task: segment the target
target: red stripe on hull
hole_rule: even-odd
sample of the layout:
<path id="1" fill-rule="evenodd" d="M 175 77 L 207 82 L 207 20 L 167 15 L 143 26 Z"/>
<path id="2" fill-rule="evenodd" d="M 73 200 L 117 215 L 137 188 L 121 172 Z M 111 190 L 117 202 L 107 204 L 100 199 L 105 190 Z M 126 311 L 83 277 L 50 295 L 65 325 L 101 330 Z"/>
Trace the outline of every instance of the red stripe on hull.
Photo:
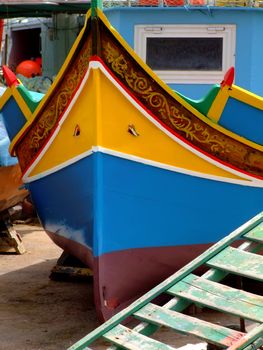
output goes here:
<path id="1" fill-rule="evenodd" d="M 92 257 L 91 251 L 86 247 L 78 243 L 53 233 L 47 232 L 53 241 L 64 250 L 76 257 L 88 266 L 93 268 L 94 276 L 94 299 L 98 317 L 101 321 L 105 321 L 143 294 L 179 269 L 207 249 L 209 245 L 202 244 L 189 246 L 163 247 L 151 248 L 131 249 L 109 253 L 98 257 Z"/>

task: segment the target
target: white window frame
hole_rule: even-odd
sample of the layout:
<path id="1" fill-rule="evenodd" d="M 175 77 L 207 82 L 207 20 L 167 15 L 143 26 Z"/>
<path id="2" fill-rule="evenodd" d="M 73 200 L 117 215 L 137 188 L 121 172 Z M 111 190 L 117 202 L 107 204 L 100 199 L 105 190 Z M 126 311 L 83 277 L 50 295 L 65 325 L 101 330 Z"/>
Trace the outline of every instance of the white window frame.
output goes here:
<path id="1" fill-rule="evenodd" d="M 225 73 L 231 66 L 235 66 L 236 34 L 236 25 L 228 24 L 204 25 L 195 24 L 197 25 L 135 25 L 134 40 L 134 48 L 136 53 L 146 62 L 146 48 L 147 38 L 160 37 L 169 38 L 190 37 L 188 38 L 201 37 L 206 38 L 210 37 L 215 38 L 223 38 L 223 44 L 222 71 L 204 71 L 198 70 L 194 71 L 172 70 L 155 70 L 155 72 L 161 79 L 167 83 L 192 84 L 210 84 L 219 83 L 223 78 Z"/>

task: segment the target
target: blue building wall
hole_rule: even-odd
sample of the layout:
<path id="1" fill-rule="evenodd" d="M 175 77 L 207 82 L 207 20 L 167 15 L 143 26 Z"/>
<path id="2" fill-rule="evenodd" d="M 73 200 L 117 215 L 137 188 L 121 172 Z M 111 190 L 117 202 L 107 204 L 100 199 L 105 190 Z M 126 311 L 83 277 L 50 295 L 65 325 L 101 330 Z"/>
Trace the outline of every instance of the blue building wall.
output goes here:
<path id="1" fill-rule="evenodd" d="M 263 71 L 262 67 L 263 57 L 263 9 L 259 8 L 225 8 L 221 7 L 213 8 L 204 7 L 202 8 L 190 7 L 158 8 L 153 7 L 135 8 L 119 8 L 105 9 L 104 11 L 113 26 L 120 33 L 130 46 L 134 48 L 134 26 L 138 24 L 236 24 L 236 61 L 235 68 L 236 72 L 235 79 L 236 84 L 255 93 L 263 96 Z M 200 98 L 208 91 L 211 86 L 202 84 L 170 84 L 172 88 L 192 98 Z"/>

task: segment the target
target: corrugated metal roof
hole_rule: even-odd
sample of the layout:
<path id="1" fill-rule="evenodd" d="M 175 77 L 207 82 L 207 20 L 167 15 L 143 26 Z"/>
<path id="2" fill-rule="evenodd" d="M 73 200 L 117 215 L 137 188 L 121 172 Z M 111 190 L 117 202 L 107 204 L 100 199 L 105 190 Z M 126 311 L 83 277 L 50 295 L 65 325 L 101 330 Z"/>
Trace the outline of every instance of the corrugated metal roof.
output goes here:
<path id="1" fill-rule="evenodd" d="M 44 17 L 49 16 L 53 13 L 63 12 L 72 13 L 85 13 L 90 7 L 90 0 L 52 0 L 48 1 L 40 0 L 0 0 L 0 18 L 23 17 L 38 17 L 42 16 Z"/>

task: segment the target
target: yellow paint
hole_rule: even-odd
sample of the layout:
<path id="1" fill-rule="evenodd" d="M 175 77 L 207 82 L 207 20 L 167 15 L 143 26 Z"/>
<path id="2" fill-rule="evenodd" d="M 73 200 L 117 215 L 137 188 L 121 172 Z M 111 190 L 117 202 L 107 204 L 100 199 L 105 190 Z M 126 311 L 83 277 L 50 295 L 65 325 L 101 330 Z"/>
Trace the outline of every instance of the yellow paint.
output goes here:
<path id="1" fill-rule="evenodd" d="M 235 85 L 234 84 L 229 92 L 230 97 L 232 97 L 238 100 L 261 110 L 263 110 L 263 98 L 249 91 Z"/>
<path id="2" fill-rule="evenodd" d="M 201 173 L 232 178 L 237 179 L 238 177 L 231 174 L 204 160 L 179 144 L 168 136 L 141 113 L 137 108 L 132 105 L 130 101 L 123 97 L 122 93 L 116 88 L 108 78 L 101 73 L 101 92 L 103 97 L 101 107 L 101 114 L 103 117 L 102 132 L 103 136 L 100 146 L 113 150 L 132 155 L 164 164 L 186 169 L 192 171 L 196 171 Z M 133 136 L 128 131 L 129 125 L 133 125 L 139 136 Z"/>
<path id="3" fill-rule="evenodd" d="M 229 97 L 229 88 L 228 86 L 224 86 L 226 87 L 220 89 L 208 112 L 207 115 L 208 117 L 216 122 L 218 122 L 219 121 L 221 116 Z"/>
<path id="4" fill-rule="evenodd" d="M 8 87 L 0 98 L 0 111 L 1 111 L 3 107 L 7 102 L 12 95 L 12 92 L 10 88 Z"/>
<path id="5" fill-rule="evenodd" d="M 233 84 L 230 89 L 228 86 L 226 86 L 218 92 L 218 94 L 210 108 L 208 112 L 208 117 L 215 121 L 215 122 L 219 122 L 224 109 L 229 97 L 233 98 L 239 101 L 249 105 L 252 107 L 257 108 L 263 111 L 263 98 L 244 89 Z"/>
<path id="6" fill-rule="evenodd" d="M 177 167 L 206 174 L 226 177 L 234 179 L 240 179 L 240 178 L 225 171 L 209 163 L 183 147 L 169 137 L 143 115 L 128 99 L 124 98 L 122 94 L 104 74 L 99 69 L 92 70 L 87 82 L 78 99 L 77 104 L 73 107 L 58 134 L 44 156 L 29 175 L 32 176 L 42 173 L 87 151 L 93 146 L 101 146 L 116 151 Z M 129 125 L 134 125 L 139 137 L 132 136 L 128 131 Z M 80 136 L 73 136 L 76 125 L 80 128 Z"/>
<path id="7" fill-rule="evenodd" d="M 10 86 L 12 87 L 7 87 L 7 88 L 2 96 L 1 95 L 0 102 L 0 111 L 4 106 L 7 103 L 11 97 L 13 97 L 20 109 L 27 121 L 28 120 L 31 118 L 32 114 L 32 113 L 24 100 L 21 96 L 19 92 L 16 87 L 17 86 Z"/>
<path id="8" fill-rule="evenodd" d="M 12 89 L 12 94 L 18 105 L 23 114 L 26 119 L 26 120 L 30 120 L 32 117 L 32 113 L 27 105 L 25 101 L 18 91 L 14 85 L 11 89 Z"/>
<path id="9" fill-rule="evenodd" d="M 98 118 L 96 118 L 98 114 L 98 107 L 97 96 L 99 96 L 97 89 L 99 88 L 96 82 L 98 73 L 91 71 L 91 73 L 86 84 L 83 89 L 78 98 L 78 102 L 72 108 L 54 140 L 41 160 L 36 166 L 31 173 L 30 176 L 35 175 L 50 169 L 79 155 L 84 152 L 90 150 L 92 146 L 96 145 L 99 133 L 97 128 Z M 78 127 L 80 132 L 79 136 L 74 136 L 76 127 Z"/>

